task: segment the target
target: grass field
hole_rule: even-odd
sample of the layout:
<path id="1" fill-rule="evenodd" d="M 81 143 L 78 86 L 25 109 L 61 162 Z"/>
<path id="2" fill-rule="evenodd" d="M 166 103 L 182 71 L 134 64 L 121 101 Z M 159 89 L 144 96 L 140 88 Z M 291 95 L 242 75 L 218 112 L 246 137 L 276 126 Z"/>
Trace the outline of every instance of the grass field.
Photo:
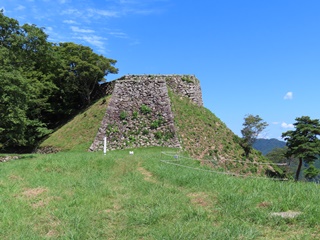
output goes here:
<path id="1" fill-rule="evenodd" d="M 0 174 L 0 239 L 320 239 L 320 210 L 319 205 L 320 185 L 305 183 L 283 182 L 251 178 L 240 178 L 170 165 L 159 161 L 167 157 L 162 156 L 160 151 L 176 151 L 172 149 L 154 148 L 134 150 L 134 155 L 129 155 L 129 150 L 108 152 L 106 156 L 101 153 L 66 152 L 46 155 L 24 155 L 22 159 L 1 163 Z M 284 218 L 270 215 L 275 212 L 287 212 L 288 210 L 302 213 L 294 218 Z M 196 162 L 180 162 L 194 168 L 203 168 Z"/>

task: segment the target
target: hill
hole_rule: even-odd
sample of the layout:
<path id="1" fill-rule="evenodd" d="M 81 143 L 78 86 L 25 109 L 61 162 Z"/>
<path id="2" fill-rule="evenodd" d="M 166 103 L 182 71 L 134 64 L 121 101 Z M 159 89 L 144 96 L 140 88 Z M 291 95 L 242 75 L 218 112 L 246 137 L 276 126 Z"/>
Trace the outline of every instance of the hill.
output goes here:
<path id="1" fill-rule="evenodd" d="M 72 150 L 85 151 L 89 148 L 95 136 L 105 112 L 109 102 L 111 96 L 107 96 L 102 98 L 96 102 L 83 112 L 76 116 L 66 124 L 62 126 L 53 133 L 46 139 L 40 144 L 38 151 L 42 152 L 59 151 L 68 151 Z"/>
<path id="2" fill-rule="evenodd" d="M 283 141 L 277 140 L 279 139 L 257 139 L 253 145 L 253 146 L 256 150 L 261 151 L 263 155 L 265 155 L 271 151 L 275 148 L 282 148 L 286 146 L 286 143 Z"/>
<path id="3" fill-rule="evenodd" d="M 150 143 L 160 146 L 166 146 L 166 141 L 177 139 L 182 150 L 185 151 L 191 157 L 201 160 L 203 164 L 208 165 L 213 168 L 225 171 L 231 171 L 237 174 L 246 175 L 265 175 L 266 172 L 274 171 L 277 167 L 264 164 L 258 164 L 267 160 L 257 151 L 253 151 L 248 160 L 244 156 L 244 152 L 240 144 L 240 139 L 217 117 L 211 112 L 200 104 L 196 104 L 191 98 L 177 93 L 173 88 L 169 88 L 168 92 L 170 108 L 173 116 L 174 132 L 167 131 L 173 127 L 164 125 L 165 120 L 161 119 L 156 111 L 154 115 L 148 114 L 146 115 L 137 107 L 139 111 L 133 112 L 125 111 L 120 111 L 116 114 L 112 113 L 115 117 L 120 118 L 119 124 L 112 123 L 104 130 L 98 129 L 103 133 L 107 132 L 109 137 L 109 144 L 112 142 L 114 147 L 119 146 L 122 148 L 135 148 L 143 146 L 150 146 Z M 87 151 L 96 134 L 102 118 L 108 115 L 107 107 L 111 99 L 109 95 L 106 99 L 102 99 L 87 110 L 59 129 L 41 144 L 39 148 L 57 148 L 64 151 L 69 150 L 78 150 Z M 187 85 L 192 83 L 189 77 L 189 82 L 185 82 Z M 153 127 L 156 122 L 157 126 Z"/>

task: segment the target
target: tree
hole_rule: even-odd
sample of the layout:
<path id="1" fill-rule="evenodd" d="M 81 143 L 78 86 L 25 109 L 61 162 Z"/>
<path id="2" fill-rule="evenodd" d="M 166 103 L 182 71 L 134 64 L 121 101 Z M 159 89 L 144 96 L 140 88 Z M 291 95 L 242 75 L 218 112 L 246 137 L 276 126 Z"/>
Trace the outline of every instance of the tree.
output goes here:
<path id="1" fill-rule="evenodd" d="M 242 138 L 242 144 L 241 144 L 245 152 L 247 158 L 252 150 L 252 146 L 255 141 L 260 133 L 269 125 L 261 119 L 258 114 L 255 116 L 250 114 L 245 116 L 243 125 L 244 127 L 241 131 L 243 137 Z"/>
<path id="2" fill-rule="evenodd" d="M 99 82 L 105 81 L 105 77 L 110 73 L 117 73 L 118 69 L 114 67 L 116 60 L 106 58 L 93 52 L 91 48 L 73 43 L 68 42 L 66 43 L 61 43 L 54 48 L 58 52 L 59 56 L 63 61 L 63 65 L 60 71 L 60 84 L 67 83 L 72 87 L 72 91 L 79 97 L 81 106 L 86 107 L 90 104 L 93 97 L 94 93 L 99 87 Z"/>
<path id="3" fill-rule="evenodd" d="M 5 16 L 2 10 L 0 10 L 0 132 L 0 148 L 21 150 L 31 149 L 36 146 L 39 141 L 53 129 L 72 117 L 84 108 L 89 106 L 91 102 L 101 95 L 100 82 L 105 81 L 105 77 L 110 73 L 117 73 L 118 69 L 114 67 L 117 61 L 94 53 L 91 48 L 73 43 L 66 43 L 54 44 L 47 41 L 48 36 L 43 29 L 33 25 L 25 24 L 21 26 L 17 20 Z"/>
<path id="4" fill-rule="evenodd" d="M 0 74 L 0 137 L 0 142 L 1 148 L 11 149 L 26 148 L 34 146 L 42 137 L 50 132 L 43 118 L 44 114 L 51 109 L 48 100 L 55 88 L 49 66 L 52 61 L 52 45 L 47 42 L 47 36 L 42 29 L 32 25 L 25 24 L 22 26 L 14 19 L 4 16 L 3 11 L 0 11 L 0 63 L 1 67 Z"/>
<path id="5" fill-rule="evenodd" d="M 298 160 L 290 157 L 289 162 L 286 156 L 287 148 L 286 146 L 282 148 L 275 148 L 265 155 L 271 162 L 278 163 L 280 163 L 287 164 L 282 166 L 283 165 L 278 166 L 283 172 L 285 177 L 293 178 L 294 173 L 291 168 L 290 166 L 291 166 L 293 162 L 297 162 Z"/>
<path id="6" fill-rule="evenodd" d="M 89 106 L 91 102 L 101 95 L 100 82 L 103 82 L 109 73 L 117 73 L 118 69 L 114 67 L 116 60 L 110 59 L 98 54 L 94 53 L 91 48 L 70 42 L 61 43 L 54 46 L 54 50 L 57 56 L 56 63 L 58 63 L 54 73 L 55 77 L 53 81 L 58 89 L 54 93 L 49 100 L 54 109 L 55 116 L 51 117 L 52 121 L 54 118 L 57 121 L 68 118 L 76 113 L 80 110 Z"/>
<path id="7" fill-rule="evenodd" d="M 294 124 L 295 130 L 291 130 L 286 132 L 282 134 L 282 139 L 283 137 L 286 142 L 288 149 L 286 155 L 287 157 L 296 156 L 299 160 L 299 164 L 296 172 L 295 181 L 298 181 L 303 161 L 303 160 L 307 163 L 312 165 L 317 158 L 320 153 L 320 140 L 317 138 L 320 134 L 320 126 L 319 119 L 311 119 L 307 116 L 297 117 Z"/>

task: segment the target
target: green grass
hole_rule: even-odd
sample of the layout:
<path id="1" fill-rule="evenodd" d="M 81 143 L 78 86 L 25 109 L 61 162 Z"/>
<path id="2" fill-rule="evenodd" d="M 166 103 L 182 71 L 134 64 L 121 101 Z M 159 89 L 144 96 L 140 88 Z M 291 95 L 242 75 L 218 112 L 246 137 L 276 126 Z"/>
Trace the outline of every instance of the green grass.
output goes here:
<path id="1" fill-rule="evenodd" d="M 245 163 L 241 163 L 241 161 L 249 162 L 265 162 L 268 160 L 259 152 L 253 149 L 248 159 L 245 158 L 243 149 L 240 145 L 240 138 L 233 133 L 225 124 L 208 109 L 195 105 L 190 99 L 176 95 L 169 91 L 174 118 L 180 140 L 184 149 L 192 156 L 198 159 L 213 159 L 219 162 L 219 166 L 231 171 L 241 174 L 253 175 L 265 175 L 266 170 L 268 169 L 267 165 L 256 165 Z M 231 162 L 235 160 L 239 162 Z"/>
<path id="2" fill-rule="evenodd" d="M 160 154 L 161 151 L 175 151 L 171 149 L 154 148 L 134 149 L 134 155 L 129 155 L 129 150 L 108 152 L 106 156 L 101 153 L 90 153 L 68 152 L 45 155 L 25 155 L 22 159 L 1 163 L 0 178 L 0 239 L 174 239 L 320 239 L 319 228 L 320 210 L 319 205 L 320 185 L 313 184 L 286 182 L 249 178 L 240 178 L 170 165 L 159 161 L 168 158 Z M 284 219 L 280 217 L 271 217 L 269 213 L 289 210 L 303 212 L 295 219 Z M 198 162 L 182 162 L 184 164 L 188 163 L 190 167 L 203 168 Z"/>
<path id="3" fill-rule="evenodd" d="M 88 150 L 94 139 L 97 133 L 104 115 L 106 111 L 111 96 L 101 99 L 88 108 L 85 112 L 79 114 L 75 117 L 69 122 L 60 128 L 48 137 L 40 146 L 40 148 L 47 147 L 53 147 L 63 150 L 61 151 L 72 150 L 84 151 Z"/>

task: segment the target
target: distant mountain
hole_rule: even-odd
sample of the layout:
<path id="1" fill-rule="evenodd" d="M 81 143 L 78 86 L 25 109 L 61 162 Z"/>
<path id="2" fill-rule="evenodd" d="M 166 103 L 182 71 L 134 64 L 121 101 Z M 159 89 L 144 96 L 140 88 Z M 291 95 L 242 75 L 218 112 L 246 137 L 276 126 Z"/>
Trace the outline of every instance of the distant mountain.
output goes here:
<path id="1" fill-rule="evenodd" d="M 279 139 L 272 139 L 257 139 L 253 145 L 253 149 L 254 148 L 257 150 L 261 151 L 263 155 L 265 155 L 271 151 L 275 148 L 282 148 L 286 146 L 286 143 L 283 141 L 278 140 Z"/>

